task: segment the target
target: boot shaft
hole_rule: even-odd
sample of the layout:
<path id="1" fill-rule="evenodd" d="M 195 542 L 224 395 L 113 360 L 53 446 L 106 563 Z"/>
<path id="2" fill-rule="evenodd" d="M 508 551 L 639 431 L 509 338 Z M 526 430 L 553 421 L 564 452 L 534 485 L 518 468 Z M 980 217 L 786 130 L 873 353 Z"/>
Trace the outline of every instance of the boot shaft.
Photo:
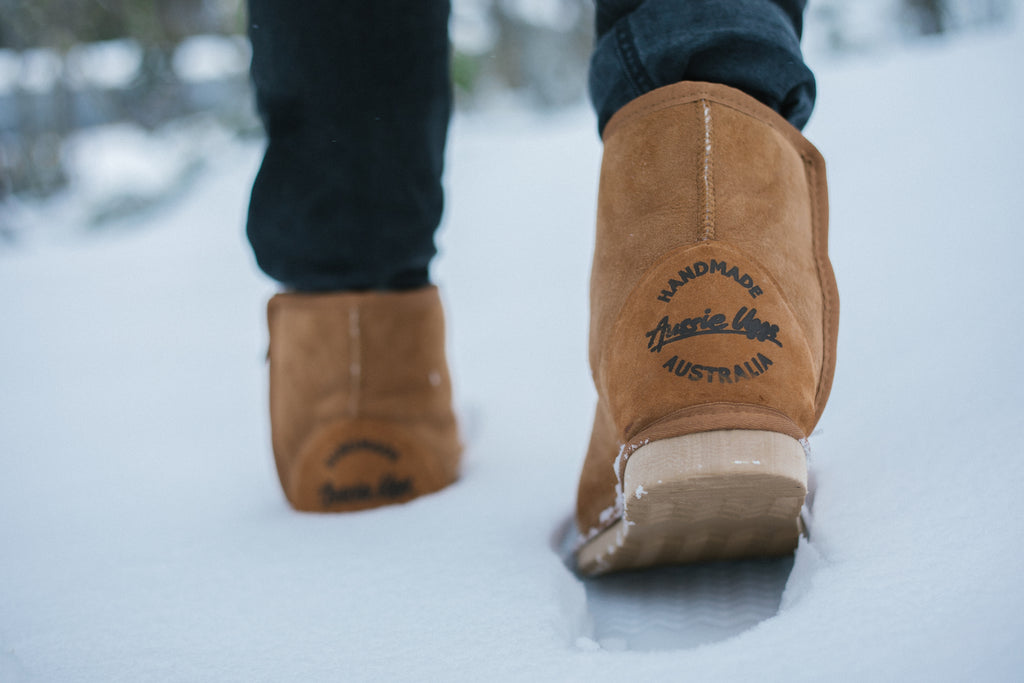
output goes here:
<path id="1" fill-rule="evenodd" d="M 823 160 L 817 150 L 791 125 L 768 108 L 733 89 L 715 84 L 683 83 L 653 92 L 622 109 L 606 128 L 591 293 L 590 362 L 600 396 L 606 396 L 624 442 L 670 412 L 722 403 L 742 404 L 765 414 L 766 426 L 778 430 L 781 420 L 768 417 L 775 411 L 792 423 L 785 431 L 799 437 L 809 435 L 825 406 L 834 368 L 838 299 L 827 251 L 827 198 Z M 707 428 L 727 428 L 719 420 Z"/>
<path id="2" fill-rule="evenodd" d="M 351 510 L 406 500 L 442 488 L 456 478 L 460 448 L 451 402 L 451 387 L 445 353 L 443 313 L 437 290 L 431 287 L 411 291 L 311 294 L 289 293 L 274 296 L 267 307 L 270 336 L 270 404 L 273 446 L 279 475 L 288 500 L 298 509 L 322 511 Z"/>

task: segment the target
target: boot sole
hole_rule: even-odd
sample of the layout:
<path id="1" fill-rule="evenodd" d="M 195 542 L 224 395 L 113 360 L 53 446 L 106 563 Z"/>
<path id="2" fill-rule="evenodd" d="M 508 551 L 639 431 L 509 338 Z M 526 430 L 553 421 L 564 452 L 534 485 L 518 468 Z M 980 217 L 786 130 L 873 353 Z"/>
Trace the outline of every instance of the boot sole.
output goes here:
<path id="1" fill-rule="evenodd" d="M 590 575 L 661 565 L 785 555 L 794 552 L 802 527 L 799 516 L 808 489 L 805 451 L 799 441 L 777 432 L 746 430 L 725 430 L 691 434 L 652 442 L 636 450 L 627 461 L 623 477 L 623 511 L 619 520 L 584 544 L 576 553 L 579 572 Z"/>

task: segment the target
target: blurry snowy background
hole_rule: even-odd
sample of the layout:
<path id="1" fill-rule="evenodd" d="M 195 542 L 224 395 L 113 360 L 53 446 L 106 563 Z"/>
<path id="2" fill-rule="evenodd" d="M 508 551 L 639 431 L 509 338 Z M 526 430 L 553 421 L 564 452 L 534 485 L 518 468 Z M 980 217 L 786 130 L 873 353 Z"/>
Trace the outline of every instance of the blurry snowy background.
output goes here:
<path id="1" fill-rule="evenodd" d="M 445 295 L 453 380 L 468 446 L 461 480 L 446 491 L 400 506 L 341 516 L 300 515 L 286 507 L 274 470 L 267 420 L 265 302 L 276 286 L 257 271 L 244 238 L 245 204 L 263 147 L 247 83 L 243 7 L 230 1 L 0 0 L 0 683 L 11 681 L 669 681 L 1024 681 L 1024 371 L 1021 366 L 1024 142 L 1024 35 L 1020 3 L 1007 0 L 811 0 L 804 46 L 819 83 L 819 103 L 806 132 L 828 161 L 830 189 L 830 248 L 843 303 L 833 397 L 811 442 L 815 498 L 809 536 L 791 562 L 737 574 L 715 567 L 583 582 L 563 565 L 559 542 L 570 514 L 595 400 L 586 362 L 587 286 L 601 148 L 583 90 L 592 9 L 580 0 L 456 0 L 452 25 L 458 105 L 448 151 L 446 208 L 434 276 Z"/>
<path id="2" fill-rule="evenodd" d="M 0 249 L 34 237 L 27 230 L 48 230 L 31 215 L 41 201 L 74 198 L 59 222 L 92 231 L 173 200 L 198 178 L 200 169 L 226 137 L 257 138 L 262 134 L 253 106 L 247 74 L 250 51 L 245 35 L 245 4 L 237 0 L 0 0 Z M 585 75 L 592 38 L 593 8 L 590 0 L 455 0 L 452 19 L 453 71 L 458 106 L 464 110 L 518 106 L 550 111 L 579 104 L 585 97 Z M 920 40 L 950 40 L 967 33 L 998 30 L 1014 18 L 1015 0 L 819 0 L 811 3 L 806 17 L 805 49 L 812 64 L 825 59 L 858 59 Z"/>

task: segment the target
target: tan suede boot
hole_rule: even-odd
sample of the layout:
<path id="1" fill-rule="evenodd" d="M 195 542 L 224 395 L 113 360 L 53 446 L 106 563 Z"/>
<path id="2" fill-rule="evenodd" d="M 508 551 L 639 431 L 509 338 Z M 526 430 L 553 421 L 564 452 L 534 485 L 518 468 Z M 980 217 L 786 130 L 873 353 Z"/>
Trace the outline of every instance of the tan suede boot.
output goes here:
<path id="1" fill-rule="evenodd" d="M 805 454 L 800 440 L 810 435 L 825 406 L 833 377 L 839 300 L 827 251 L 827 202 L 824 164 L 818 151 L 782 117 L 749 96 L 722 85 L 687 82 L 655 90 L 624 107 L 606 126 L 599 198 L 597 237 L 591 284 L 590 363 L 599 398 L 591 441 L 579 485 L 577 519 L 582 538 L 576 561 L 585 574 L 653 565 L 790 553 L 795 548 L 806 487 Z"/>
<path id="2" fill-rule="evenodd" d="M 270 334 L 270 403 L 273 447 L 279 476 L 288 501 L 298 510 L 328 512 L 356 510 L 405 501 L 443 488 L 456 479 L 461 448 L 451 407 L 451 388 L 445 355 L 443 313 L 436 287 L 405 292 L 382 292 L 311 294 L 290 293 L 275 295 L 267 305 Z"/>

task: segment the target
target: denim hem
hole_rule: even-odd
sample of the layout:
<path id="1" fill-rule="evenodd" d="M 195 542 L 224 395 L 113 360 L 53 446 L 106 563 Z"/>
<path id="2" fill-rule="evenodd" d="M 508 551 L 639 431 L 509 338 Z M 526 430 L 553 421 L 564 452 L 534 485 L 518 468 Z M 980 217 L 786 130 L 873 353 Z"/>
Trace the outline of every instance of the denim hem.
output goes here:
<path id="1" fill-rule="evenodd" d="M 616 52 L 619 58 L 622 71 L 633 90 L 632 95 L 635 98 L 655 88 L 653 80 L 645 69 L 639 56 L 635 41 L 628 20 L 618 22 L 615 28 L 615 38 Z"/>

